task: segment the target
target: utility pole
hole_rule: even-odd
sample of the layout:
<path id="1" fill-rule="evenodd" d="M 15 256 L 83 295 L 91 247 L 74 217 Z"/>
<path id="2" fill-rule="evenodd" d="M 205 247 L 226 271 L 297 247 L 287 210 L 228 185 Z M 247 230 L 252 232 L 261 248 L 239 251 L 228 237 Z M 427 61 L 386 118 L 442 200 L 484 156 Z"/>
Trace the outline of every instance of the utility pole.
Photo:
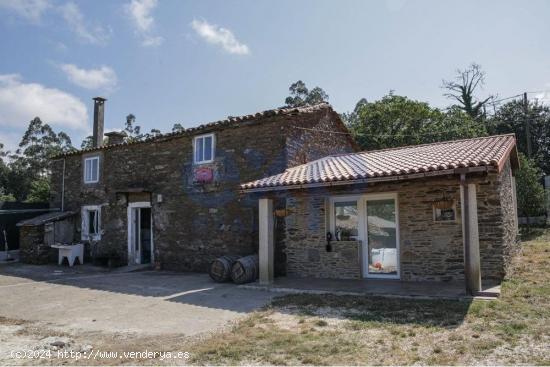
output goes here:
<path id="1" fill-rule="evenodd" d="M 530 131 L 530 123 L 528 115 L 528 103 L 527 94 L 526 91 L 523 95 L 524 120 L 525 132 L 526 136 L 527 150 L 528 157 L 531 158 L 532 154 L 531 132 Z"/>

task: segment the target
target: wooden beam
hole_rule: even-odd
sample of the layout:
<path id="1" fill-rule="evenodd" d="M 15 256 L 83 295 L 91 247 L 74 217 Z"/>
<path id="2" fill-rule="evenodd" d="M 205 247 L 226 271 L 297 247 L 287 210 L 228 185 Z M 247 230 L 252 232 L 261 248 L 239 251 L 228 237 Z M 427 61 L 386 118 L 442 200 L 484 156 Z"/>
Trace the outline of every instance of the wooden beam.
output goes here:
<path id="1" fill-rule="evenodd" d="M 473 295 L 481 290 L 481 280 L 480 264 L 479 241 L 478 222 L 477 211 L 477 202 L 476 185 L 466 181 L 466 174 L 461 174 L 460 182 L 463 236 L 464 254 L 464 271 L 466 290 L 468 294 Z"/>

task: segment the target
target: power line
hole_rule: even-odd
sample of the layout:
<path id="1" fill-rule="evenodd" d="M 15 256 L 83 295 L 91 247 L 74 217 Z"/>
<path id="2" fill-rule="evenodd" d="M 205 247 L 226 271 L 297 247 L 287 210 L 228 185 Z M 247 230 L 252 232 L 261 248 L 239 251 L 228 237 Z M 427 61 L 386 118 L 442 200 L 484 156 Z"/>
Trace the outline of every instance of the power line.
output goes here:
<path id="1" fill-rule="evenodd" d="M 359 136 L 382 137 L 395 137 L 399 136 L 406 137 L 413 137 L 432 136 L 441 135 L 458 132 L 463 131 L 459 129 L 448 130 L 439 132 L 416 134 L 367 134 L 359 132 L 358 133 L 344 132 L 340 132 L 328 130 L 315 129 L 311 128 L 307 128 L 295 126 L 291 126 L 291 128 L 316 132 L 319 133 L 325 133 L 346 135 L 355 136 Z"/>

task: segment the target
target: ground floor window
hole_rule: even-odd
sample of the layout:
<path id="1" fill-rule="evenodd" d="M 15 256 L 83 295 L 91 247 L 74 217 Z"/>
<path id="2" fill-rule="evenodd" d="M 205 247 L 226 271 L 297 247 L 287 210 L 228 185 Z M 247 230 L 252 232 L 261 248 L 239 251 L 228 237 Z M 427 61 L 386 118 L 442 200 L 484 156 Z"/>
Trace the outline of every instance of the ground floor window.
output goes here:
<path id="1" fill-rule="evenodd" d="M 357 201 L 334 201 L 334 208 L 335 230 L 334 236 L 336 241 L 343 241 L 358 240 L 358 218 Z"/>
<path id="2" fill-rule="evenodd" d="M 83 206 L 81 214 L 82 219 L 81 230 L 81 240 L 97 240 L 101 239 L 101 207 L 94 205 L 90 205 L 88 206 Z"/>

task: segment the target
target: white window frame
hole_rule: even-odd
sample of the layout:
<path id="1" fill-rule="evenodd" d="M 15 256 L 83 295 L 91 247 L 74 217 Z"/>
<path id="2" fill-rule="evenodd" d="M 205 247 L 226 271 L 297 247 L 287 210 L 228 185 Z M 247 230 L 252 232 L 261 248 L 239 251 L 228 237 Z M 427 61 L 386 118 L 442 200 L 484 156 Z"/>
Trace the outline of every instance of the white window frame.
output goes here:
<path id="1" fill-rule="evenodd" d="M 330 231 L 334 236 L 335 232 L 335 209 L 334 202 L 345 202 L 356 201 L 358 212 L 358 241 L 361 241 L 361 250 L 360 252 L 362 268 L 362 278 L 397 279 L 401 279 L 401 265 L 400 252 L 401 248 L 400 227 L 399 200 L 398 192 L 385 192 L 383 193 L 362 194 L 354 195 L 337 195 L 329 197 L 329 225 Z M 367 200 L 395 199 L 396 231 L 396 251 L 398 267 L 396 275 L 390 275 L 372 274 L 368 272 L 368 263 L 369 255 L 368 250 L 369 248 L 367 230 Z M 334 243 L 337 244 L 336 240 Z"/>
<path id="2" fill-rule="evenodd" d="M 355 202 L 357 207 L 358 223 L 358 241 L 364 242 L 364 226 L 362 222 L 362 219 L 364 215 L 364 210 L 362 210 L 360 203 L 361 195 L 355 195 L 353 196 L 334 196 L 330 197 L 330 210 L 329 214 L 330 222 L 330 231 L 333 236 L 333 241 L 337 242 L 335 238 L 336 232 L 335 204 L 339 202 Z"/>
<path id="3" fill-rule="evenodd" d="M 84 159 L 84 167 L 83 171 L 84 177 L 84 183 L 88 184 L 92 183 L 96 183 L 99 182 L 100 161 L 99 156 L 91 156 L 93 157 L 88 157 Z M 94 180 L 92 179 L 88 180 L 87 177 L 87 165 L 89 161 L 90 167 L 93 167 L 93 163 L 91 163 L 95 160 L 97 160 L 97 164 L 96 179 Z M 90 168 L 90 178 L 94 177 L 93 176 L 92 168 Z"/>
<path id="4" fill-rule="evenodd" d="M 133 227 L 132 224 L 132 210 L 138 208 L 152 208 L 151 202 L 132 202 L 128 204 L 127 213 L 127 230 L 128 230 L 127 234 L 128 262 L 129 265 L 136 263 L 135 258 L 131 258 L 132 254 L 135 257 L 135 254 L 133 250 L 133 239 L 131 235 Z M 153 231 L 153 214 L 151 209 L 151 229 L 150 227 L 151 235 L 151 264 L 154 264 L 155 260 L 154 234 Z"/>
<path id="5" fill-rule="evenodd" d="M 216 149 L 215 148 L 216 143 L 215 134 L 213 133 L 208 133 L 210 134 L 206 134 L 195 136 L 193 142 L 193 160 L 194 164 L 199 164 L 210 163 L 214 161 L 215 153 Z M 211 150 L 211 159 L 209 160 L 197 160 L 197 141 L 200 139 L 204 139 L 209 137 L 211 137 L 212 141 Z M 205 149 L 205 145 L 203 142 L 203 156 L 204 158 Z"/>
<path id="6" fill-rule="evenodd" d="M 101 239 L 102 230 L 101 219 L 101 205 L 85 205 L 87 206 L 82 206 L 81 211 L 81 239 L 86 241 L 90 240 L 94 240 L 96 241 Z M 96 217 L 97 223 L 96 227 L 97 229 L 97 233 L 92 235 L 88 232 L 89 224 L 89 211 L 97 211 L 97 215 Z"/>

